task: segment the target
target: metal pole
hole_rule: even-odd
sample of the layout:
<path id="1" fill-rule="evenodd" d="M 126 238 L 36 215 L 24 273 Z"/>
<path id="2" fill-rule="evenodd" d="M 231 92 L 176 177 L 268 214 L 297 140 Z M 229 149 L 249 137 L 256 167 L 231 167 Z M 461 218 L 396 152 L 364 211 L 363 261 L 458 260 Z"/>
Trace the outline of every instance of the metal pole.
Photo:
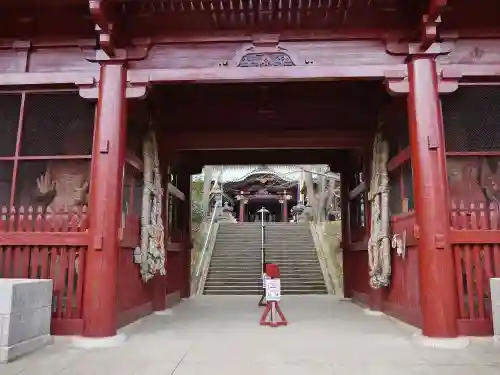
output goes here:
<path id="1" fill-rule="evenodd" d="M 264 269 L 264 207 L 262 207 L 261 212 L 261 270 L 263 276 L 265 270 Z"/>

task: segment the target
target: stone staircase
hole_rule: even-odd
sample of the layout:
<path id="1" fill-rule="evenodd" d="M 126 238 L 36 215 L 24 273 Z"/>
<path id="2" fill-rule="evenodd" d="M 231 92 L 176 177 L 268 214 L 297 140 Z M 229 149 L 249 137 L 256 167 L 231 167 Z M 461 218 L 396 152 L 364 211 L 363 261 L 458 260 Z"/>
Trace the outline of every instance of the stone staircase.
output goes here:
<path id="1" fill-rule="evenodd" d="M 204 289 L 204 294 L 231 294 L 238 295 L 262 293 L 261 268 L 261 223 L 220 223 Z M 280 266 L 282 294 L 326 294 L 327 291 L 308 223 L 266 223 L 266 261 L 276 263 Z"/>

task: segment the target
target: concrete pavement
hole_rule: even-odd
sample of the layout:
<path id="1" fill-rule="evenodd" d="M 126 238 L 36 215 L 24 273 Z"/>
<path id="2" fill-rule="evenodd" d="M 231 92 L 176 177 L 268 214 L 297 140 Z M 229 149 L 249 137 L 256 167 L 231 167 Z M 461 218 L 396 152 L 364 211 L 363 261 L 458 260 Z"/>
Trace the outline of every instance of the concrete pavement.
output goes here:
<path id="1" fill-rule="evenodd" d="M 467 349 L 453 350 L 426 348 L 414 344 L 412 339 L 415 329 L 382 316 L 369 316 L 359 307 L 348 301 L 327 295 L 319 296 L 285 296 L 281 306 L 290 323 L 288 327 L 272 328 L 259 326 L 258 322 L 262 309 L 257 307 L 258 298 L 254 296 L 201 296 L 183 302 L 174 308 L 171 316 L 150 316 L 123 329 L 129 339 L 119 347 L 87 350 L 73 348 L 69 338 L 56 338 L 53 345 L 9 364 L 0 366 L 0 375 L 172 375 L 234 375 L 300 374 L 369 375 L 415 374 L 420 375 L 479 375 L 500 374 L 500 347 L 495 347 L 490 340 L 475 340 Z"/>

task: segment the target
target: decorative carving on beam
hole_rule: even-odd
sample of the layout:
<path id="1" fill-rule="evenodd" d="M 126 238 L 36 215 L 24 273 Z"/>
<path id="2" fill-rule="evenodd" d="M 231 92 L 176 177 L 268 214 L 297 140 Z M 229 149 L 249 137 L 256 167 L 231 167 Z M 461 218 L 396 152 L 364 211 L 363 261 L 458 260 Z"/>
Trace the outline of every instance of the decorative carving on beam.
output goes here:
<path id="1" fill-rule="evenodd" d="M 313 60 L 306 60 L 301 64 L 297 55 L 283 47 L 279 46 L 279 35 L 260 35 L 258 36 L 253 36 L 253 44 L 244 46 L 231 60 L 225 60 L 218 65 L 222 67 L 281 67 L 303 65 L 313 65 Z"/>
<path id="2" fill-rule="evenodd" d="M 269 53 L 257 52 L 250 52 L 243 56 L 237 66 L 240 67 L 272 67 L 295 66 L 295 65 L 290 56 L 283 52 L 273 52 Z"/>
<path id="3" fill-rule="evenodd" d="M 108 4 L 110 3 L 106 0 L 89 0 L 89 11 L 96 26 L 96 30 L 98 34 L 98 42 L 101 49 L 110 57 L 114 57 L 116 52 L 114 29 L 114 24 L 111 20 Z"/>

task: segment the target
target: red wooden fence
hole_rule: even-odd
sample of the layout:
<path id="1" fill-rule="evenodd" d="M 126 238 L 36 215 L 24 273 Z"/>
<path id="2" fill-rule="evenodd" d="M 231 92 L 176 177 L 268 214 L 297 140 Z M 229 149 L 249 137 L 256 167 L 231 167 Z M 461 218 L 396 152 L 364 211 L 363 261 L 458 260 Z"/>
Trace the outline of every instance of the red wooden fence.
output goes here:
<path id="1" fill-rule="evenodd" d="M 492 335 L 491 301 L 489 279 L 493 277 L 500 277 L 500 215 L 499 206 L 496 202 L 488 204 L 480 203 L 472 203 L 462 202 L 452 202 L 451 221 L 451 241 L 455 257 L 455 264 L 458 290 L 459 308 L 459 315 L 458 326 L 461 335 Z"/>
<path id="2" fill-rule="evenodd" d="M 52 334 L 80 334 L 82 330 L 82 307 L 83 279 L 85 263 L 84 253 L 89 243 L 88 222 L 86 208 L 69 212 L 53 213 L 48 209 L 28 207 L 10 208 L 2 207 L 0 213 L 0 278 L 15 278 L 52 279 L 54 287 L 52 322 Z"/>

